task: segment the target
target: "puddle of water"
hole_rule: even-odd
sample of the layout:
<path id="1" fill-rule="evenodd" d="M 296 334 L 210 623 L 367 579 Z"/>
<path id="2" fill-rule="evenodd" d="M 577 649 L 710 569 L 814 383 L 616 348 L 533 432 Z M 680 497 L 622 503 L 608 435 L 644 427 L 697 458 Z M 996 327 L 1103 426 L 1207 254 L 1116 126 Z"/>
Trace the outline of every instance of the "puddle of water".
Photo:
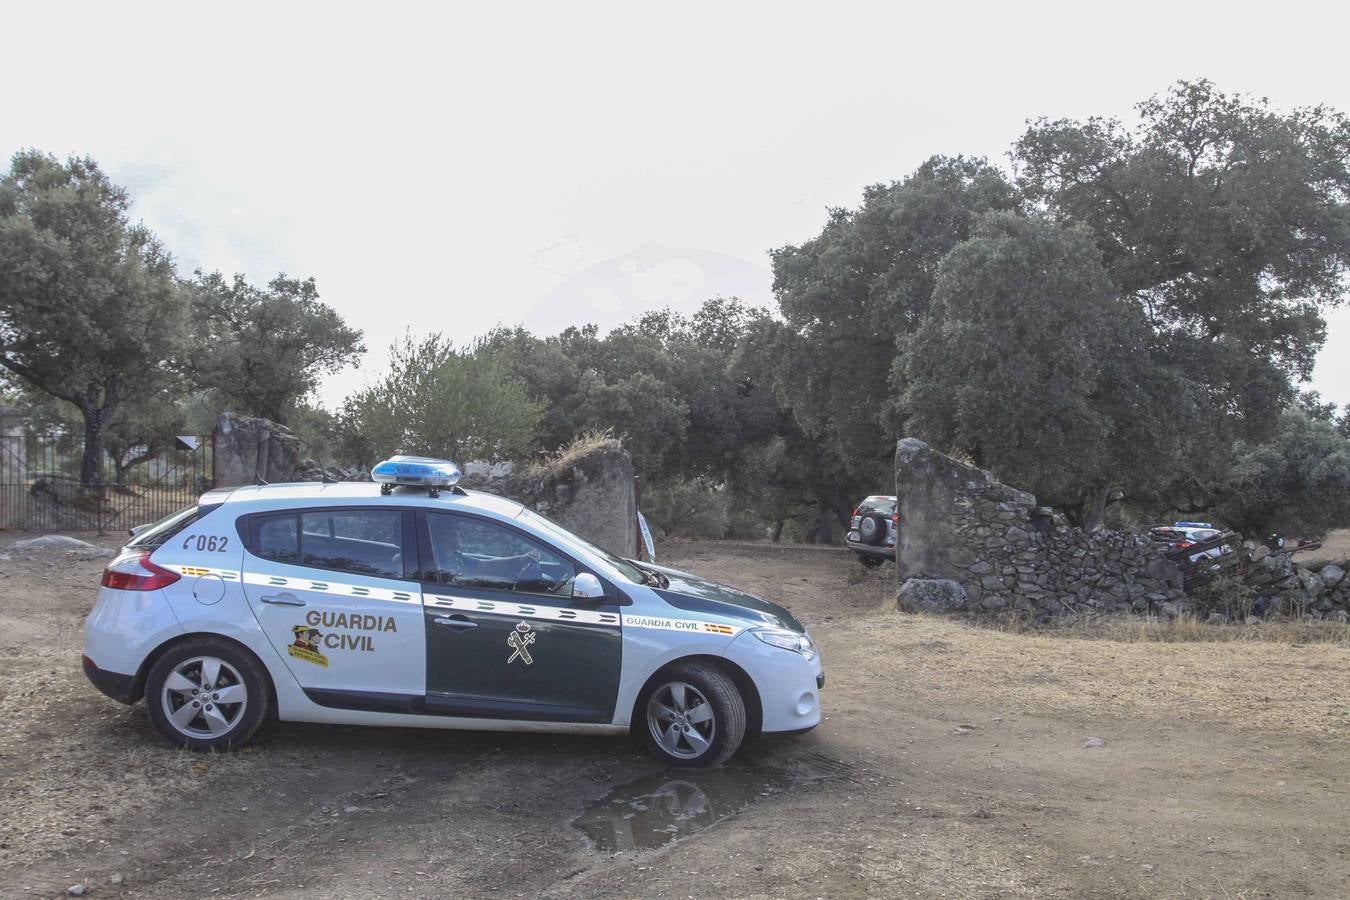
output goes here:
<path id="1" fill-rule="evenodd" d="M 661 773 L 619 786 L 587 808 L 572 824 L 588 836 L 598 851 L 609 853 L 652 850 L 678 839 L 698 832 L 795 783 L 786 771 L 755 766 L 734 766 L 714 771 L 684 774 Z"/>

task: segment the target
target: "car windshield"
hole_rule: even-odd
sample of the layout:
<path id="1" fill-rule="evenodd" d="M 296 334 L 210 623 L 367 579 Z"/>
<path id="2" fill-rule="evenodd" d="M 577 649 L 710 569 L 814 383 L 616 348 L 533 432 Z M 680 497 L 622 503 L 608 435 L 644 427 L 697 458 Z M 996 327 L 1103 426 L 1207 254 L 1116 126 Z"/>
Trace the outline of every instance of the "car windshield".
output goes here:
<path id="1" fill-rule="evenodd" d="M 583 539 L 552 520 L 525 507 L 517 517 L 551 534 L 567 545 L 581 548 L 601 558 L 619 573 L 625 579 L 636 584 L 642 584 L 646 580 L 641 570 L 632 563 Z"/>

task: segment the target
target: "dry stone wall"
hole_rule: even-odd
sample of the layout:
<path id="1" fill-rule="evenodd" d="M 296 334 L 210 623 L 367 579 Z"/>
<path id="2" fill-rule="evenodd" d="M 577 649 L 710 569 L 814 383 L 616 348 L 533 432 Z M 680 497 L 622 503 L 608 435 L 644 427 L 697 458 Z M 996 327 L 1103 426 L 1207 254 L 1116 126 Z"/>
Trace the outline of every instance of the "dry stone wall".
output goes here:
<path id="1" fill-rule="evenodd" d="M 996 481 L 990 473 L 940 453 L 917 439 L 905 438 L 896 445 L 896 488 L 899 499 L 898 567 L 898 603 L 903 609 L 988 615 L 1014 613 L 1039 620 L 1066 613 L 1156 612 L 1175 615 L 1186 607 L 1179 571 L 1146 536 L 1111 531 L 1083 532 L 1051 508 L 1039 506 L 1034 495 Z"/>
<path id="2" fill-rule="evenodd" d="M 1287 555 L 1273 555 L 1257 561 L 1243 579 L 1252 594 L 1247 600 L 1249 608 L 1241 612 L 1258 617 L 1267 617 L 1278 614 L 1350 621 L 1350 562 L 1297 564 Z"/>

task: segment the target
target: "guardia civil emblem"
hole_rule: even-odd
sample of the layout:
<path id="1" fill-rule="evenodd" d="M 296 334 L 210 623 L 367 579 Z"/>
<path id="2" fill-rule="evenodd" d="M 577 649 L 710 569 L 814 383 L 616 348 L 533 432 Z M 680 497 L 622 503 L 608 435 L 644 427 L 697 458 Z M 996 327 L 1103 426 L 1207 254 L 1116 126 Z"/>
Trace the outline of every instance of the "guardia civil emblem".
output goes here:
<path id="1" fill-rule="evenodd" d="M 532 664 L 533 660 L 528 647 L 535 642 L 536 636 L 528 623 L 522 621 L 516 624 L 514 631 L 507 635 L 507 644 L 514 650 L 507 661 L 509 665 L 517 659 L 521 659 L 527 666 Z"/>

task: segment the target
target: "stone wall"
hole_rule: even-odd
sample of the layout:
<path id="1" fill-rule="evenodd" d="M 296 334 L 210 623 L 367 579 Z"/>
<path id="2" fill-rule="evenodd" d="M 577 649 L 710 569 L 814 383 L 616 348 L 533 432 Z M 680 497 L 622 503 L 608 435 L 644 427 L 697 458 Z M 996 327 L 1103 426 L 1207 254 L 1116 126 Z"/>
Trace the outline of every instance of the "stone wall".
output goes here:
<path id="1" fill-rule="evenodd" d="M 1038 620 L 1065 613 L 1157 612 L 1175 614 L 1185 608 L 1180 571 L 1147 536 L 1107 531 L 1088 533 L 1069 525 L 1061 514 L 1037 504 L 1035 496 L 999 482 L 988 472 L 947 456 L 910 437 L 897 443 L 896 488 L 899 499 L 898 561 L 898 603 L 903 609 L 978 614 L 1017 614 Z"/>
<path id="2" fill-rule="evenodd" d="M 1260 618 L 1279 614 L 1350 621 L 1350 579 L 1347 575 L 1350 562 L 1297 564 L 1289 555 L 1273 555 L 1257 561 L 1243 579 L 1251 594 L 1244 601 L 1248 609 L 1225 611 L 1222 615 L 1231 617 L 1241 612 Z"/>
<path id="3" fill-rule="evenodd" d="M 637 543 L 635 479 L 631 457 L 617 440 L 605 440 L 572 450 L 544 464 L 497 466 L 465 464 L 466 476 L 459 482 L 466 488 L 486 491 L 511 498 L 550 518 L 589 541 L 611 552 L 627 557 L 635 556 Z"/>

